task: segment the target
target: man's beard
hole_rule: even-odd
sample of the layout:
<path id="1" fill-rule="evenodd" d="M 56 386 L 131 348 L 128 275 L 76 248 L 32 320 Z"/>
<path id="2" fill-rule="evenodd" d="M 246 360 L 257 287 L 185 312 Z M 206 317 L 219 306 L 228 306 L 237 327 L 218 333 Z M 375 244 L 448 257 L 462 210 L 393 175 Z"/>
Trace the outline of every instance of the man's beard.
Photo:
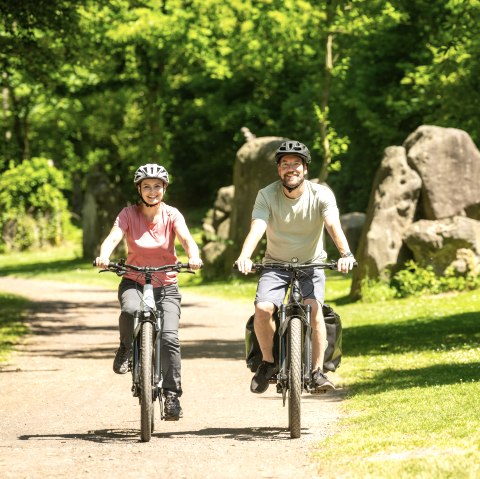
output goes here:
<path id="1" fill-rule="evenodd" d="M 294 186 L 290 186 L 287 184 L 286 184 L 285 180 L 282 180 L 282 183 L 284 187 L 285 188 L 290 192 L 300 187 L 303 183 L 305 178 L 303 176 L 298 183 Z"/>

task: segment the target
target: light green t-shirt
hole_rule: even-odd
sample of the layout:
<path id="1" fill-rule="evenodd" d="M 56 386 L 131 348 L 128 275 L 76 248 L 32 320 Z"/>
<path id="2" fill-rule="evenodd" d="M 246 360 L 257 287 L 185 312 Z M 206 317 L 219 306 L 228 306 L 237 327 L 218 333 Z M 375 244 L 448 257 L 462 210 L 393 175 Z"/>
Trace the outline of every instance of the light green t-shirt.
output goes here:
<path id="1" fill-rule="evenodd" d="M 327 256 L 323 246 L 324 222 L 324 217 L 332 213 L 339 214 L 334 194 L 329 187 L 304 180 L 305 191 L 298 199 L 290 199 L 284 195 L 281 181 L 279 180 L 262 189 L 258 192 L 252 214 L 252 219 L 261 219 L 267 223 L 266 235 L 267 239 L 267 246 L 264 261 L 272 261 L 291 262 L 293 257 L 298 258 L 299 263 L 324 261 Z"/>

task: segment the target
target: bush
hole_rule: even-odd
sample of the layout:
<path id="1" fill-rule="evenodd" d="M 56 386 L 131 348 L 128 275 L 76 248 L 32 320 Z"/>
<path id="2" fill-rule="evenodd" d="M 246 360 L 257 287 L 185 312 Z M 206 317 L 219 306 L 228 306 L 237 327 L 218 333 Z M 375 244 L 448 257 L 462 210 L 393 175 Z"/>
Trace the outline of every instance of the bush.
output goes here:
<path id="1" fill-rule="evenodd" d="M 361 284 L 361 300 L 368 303 L 424 294 L 438 294 L 450 291 L 465 291 L 475 289 L 480 287 L 480 277 L 476 270 L 471 270 L 463 275 L 459 274 L 453 267 L 449 267 L 442 276 L 436 275 L 432 266 L 422 267 L 417 264 L 413 261 L 406 262 L 406 268 L 396 273 L 390 282 L 365 278 Z"/>
<path id="2" fill-rule="evenodd" d="M 4 172 L 0 180 L 0 252 L 19 251 L 49 245 L 59 245 L 72 228 L 67 202 L 61 190 L 65 184 L 63 174 L 53 166 L 52 161 L 42 158 L 34 158 L 30 160 L 25 160 L 20 164 Z"/>
<path id="3" fill-rule="evenodd" d="M 462 291 L 474 289 L 480 287 L 480 277 L 474 272 L 470 271 L 464 275 L 460 275 L 452 268 L 447 268 L 443 276 L 436 275 L 432 266 L 422 267 L 418 266 L 415 262 L 409 261 L 406 265 L 406 269 L 399 271 L 393 278 L 391 285 L 397 292 L 396 297 L 403 297 L 422 294 L 437 294 L 449 291 Z"/>
<path id="4" fill-rule="evenodd" d="M 390 300 L 396 298 L 396 293 L 395 289 L 391 287 L 388 282 L 366 278 L 361 282 L 361 301 L 367 303 L 371 303 Z"/>

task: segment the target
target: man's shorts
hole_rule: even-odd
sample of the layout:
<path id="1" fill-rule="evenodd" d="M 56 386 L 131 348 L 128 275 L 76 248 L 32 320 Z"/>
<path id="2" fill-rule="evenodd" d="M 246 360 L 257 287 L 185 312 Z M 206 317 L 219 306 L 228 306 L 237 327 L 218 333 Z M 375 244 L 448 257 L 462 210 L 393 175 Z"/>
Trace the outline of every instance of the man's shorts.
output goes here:
<path id="1" fill-rule="evenodd" d="M 293 273 L 274 269 L 266 269 L 262 271 L 258 284 L 255 301 L 255 304 L 266 301 L 272 303 L 278 308 L 283 302 Z M 301 289 L 304 299 L 316 299 L 319 303 L 323 305 L 325 292 L 325 273 L 323 269 L 316 268 L 300 272 L 299 279 Z"/>

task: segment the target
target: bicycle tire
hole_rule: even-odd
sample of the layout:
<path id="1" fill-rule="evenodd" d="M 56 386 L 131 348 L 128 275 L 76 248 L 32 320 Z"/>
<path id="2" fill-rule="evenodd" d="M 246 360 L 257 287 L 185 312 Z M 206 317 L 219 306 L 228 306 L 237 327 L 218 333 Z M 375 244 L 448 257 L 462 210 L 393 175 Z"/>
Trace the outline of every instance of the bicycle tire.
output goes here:
<path id="1" fill-rule="evenodd" d="M 291 438 L 299 438 L 301 434 L 301 402 L 302 380 L 302 353 L 301 349 L 302 337 L 301 335 L 302 327 L 301 319 L 297 317 L 292 317 L 289 322 L 289 357 L 288 374 L 289 378 L 288 397 L 289 429 Z"/>
<path id="2" fill-rule="evenodd" d="M 146 442 L 150 441 L 153 428 L 153 397 L 152 374 L 153 332 L 153 325 L 149 322 L 144 322 L 142 326 L 141 337 L 140 366 L 140 395 L 141 417 L 141 438 L 142 442 Z"/>

